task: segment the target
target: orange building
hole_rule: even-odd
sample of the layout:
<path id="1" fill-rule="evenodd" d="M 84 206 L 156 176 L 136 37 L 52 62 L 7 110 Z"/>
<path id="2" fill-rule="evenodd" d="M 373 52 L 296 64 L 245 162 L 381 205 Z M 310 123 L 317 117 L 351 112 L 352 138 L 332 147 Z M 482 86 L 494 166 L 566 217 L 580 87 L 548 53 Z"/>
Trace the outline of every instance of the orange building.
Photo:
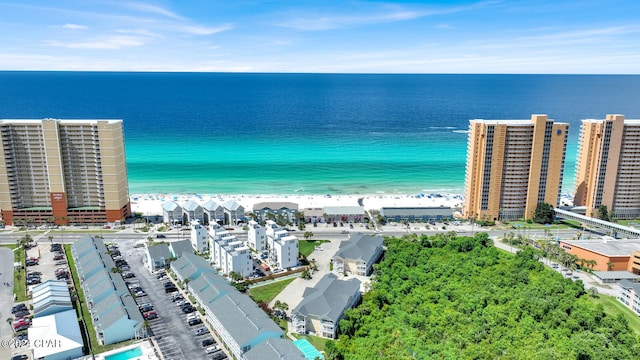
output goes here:
<path id="1" fill-rule="evenodd" d="M 606 206 L 613 218 L 630 219 L 640 217 L 640 120 L 625 120 L 624 115 L 607 115 L 605 120 L 583 120 L 580 135 L 578 156 L 576 166 L 576 185 L 574 202 L 575 206 L 586 206 L 586 216 L 596 217 L 600 206 Z"/>
<path id="2" fill-rule="evenodd" d="M 636 274 L 640 274 L 640 239 L 630 240 L 603 239 L 601 240 L 586 240 L 560 241 L 560 247 L 566 251 L 577 256 L 579 259 L 595 260 L 596 264 L 593 269 L 596 271 L 628 271 Z"/>
<path id="3" fill-rule="evenodd" d="M 465 186 L 465 200 L 462 211 L 464 217 L 490 220 L 532 218 L 538 203 L 547 203 L 557 207 L 560 198 L 568 128 L 568 123 L 556 123 L 545 115 L 532 115 L 531 120 L 470 120 Z"/>
<path id="4" fill-rule="evenodd" d="M 8 225 L 24 222 L 65 224 L 69 222 L 80 223 L 102 223 L 122 220 L 131 214 L 128 191 L 128 185 L 122 120 L 63 120 L 45 119 L 41 120 L 0 120 L 0 209 L 3 221 Z"/>

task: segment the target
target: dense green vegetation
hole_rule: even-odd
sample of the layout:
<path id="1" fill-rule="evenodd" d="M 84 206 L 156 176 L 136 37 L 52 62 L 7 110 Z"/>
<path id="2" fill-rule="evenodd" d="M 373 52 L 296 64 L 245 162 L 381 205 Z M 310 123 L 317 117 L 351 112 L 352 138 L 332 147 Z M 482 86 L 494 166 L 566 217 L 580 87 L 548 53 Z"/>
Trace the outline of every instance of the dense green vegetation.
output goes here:
<path id="1" fill-rule="evenodd" d="M 607 315 L 616 316 L 620 314 L 624 315 L 629 321 L 629 327 L 633 330 L 640 336 L 640 318 L 627 307 L 615 298 L 616 297 L 600 294 L 593 300 L 597 303 L 604 305 L 604 310 Z"/>
<path id="2" fill-rule="evenodd" d="M 487 359 L 491 358 L 512 359 L 629 359 L 640 357 L 640 348 L 636 334 L 629 328 L 626 317 L 621 314 L 614 316 L 606 315 L 601 304 L 595 303 L 584 290 L 582 282 L 573 282 L 547 269 L 537 260 L 535 250 L 529 247 L 522 250 L 516 255 L 499 252 L 484 233 L 471 237 L 456 237 L 454 233 L 430 236 L 386 239 L 387 252 L 384 259 L 377 267 L 377 276 L 360 306 L 345 313 L 345 317 L 340 323 L 340 341 L 325 349 L 328 359 L 368 359 L 379 358 L 402 359 Z"/>

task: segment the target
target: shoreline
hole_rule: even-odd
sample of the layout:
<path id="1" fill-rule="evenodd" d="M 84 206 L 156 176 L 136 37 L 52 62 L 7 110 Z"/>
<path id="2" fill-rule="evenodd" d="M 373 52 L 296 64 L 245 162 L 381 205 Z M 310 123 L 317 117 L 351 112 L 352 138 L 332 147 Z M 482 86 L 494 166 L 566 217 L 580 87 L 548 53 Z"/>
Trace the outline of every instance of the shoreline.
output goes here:
<path id="1" fill-rule="evenodd" d="M 162 204 L 168 201 L 174 201 L 179 204 L 192 200 L 201 205 L 207 201 L 212 200 L 220 204 L 230 200 L 235 201 L 244 207 L 246 212 L 252 211 L 255 204 L 265 202 L 289 202 L 297 204 L 301 211 L 307 208 L 313 208 L 329 206 L 359 206 L 360 199 L 365 210 L 378 210 L 383 207 L 439 207 L 462 208 L 463 195 L 455 193 L 445 194 L 434 193 L 428 194 L 403 195 L 399 194 L 343 194 L 337 195 L 283 194 L 216 194 L 218 195 L 187 193 L 147 193 L 129 195 L 132 212 L 141 213 L 145 216 L 156 215 L 162 215 Z"/>

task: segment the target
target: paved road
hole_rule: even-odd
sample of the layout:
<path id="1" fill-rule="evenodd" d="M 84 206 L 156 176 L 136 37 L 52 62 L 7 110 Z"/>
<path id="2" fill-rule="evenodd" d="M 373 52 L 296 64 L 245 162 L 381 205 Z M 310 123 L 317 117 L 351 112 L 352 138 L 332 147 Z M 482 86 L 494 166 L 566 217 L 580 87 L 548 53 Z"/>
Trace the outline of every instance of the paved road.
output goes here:
<path id="1" fill-rule="evenodd" d="M 11 308 L 13 301 L 13 287 L 3 285 L 6 283 L 13 283 L 13 272 L 14 254 L 11 249 L 0 247 L 0 282 L 3 284 L 0 284 L 0 319 L 2 319 L 2 323 L 0 325 L 0 339 L 5 340 L 9 339 L 13 337 L 13 330 L 11 329 L 11 325 L 4 321 L 6 319 L 13 316 L 11 313 Z M 9 359 L 12 355 L 11 348 L 0 346 L 0 359 Z M 7 344 L 3 340 L 1 344 Z"/>

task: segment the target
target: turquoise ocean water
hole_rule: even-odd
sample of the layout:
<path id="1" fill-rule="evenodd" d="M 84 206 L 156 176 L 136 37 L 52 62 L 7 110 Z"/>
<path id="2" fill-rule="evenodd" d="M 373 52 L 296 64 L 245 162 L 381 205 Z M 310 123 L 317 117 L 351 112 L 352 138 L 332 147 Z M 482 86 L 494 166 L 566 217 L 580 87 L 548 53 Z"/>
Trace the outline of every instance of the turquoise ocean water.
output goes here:
<path id="1" fill-rule="evenodd" d="M 112 118 L 124 120 L 130 193 L 195 193 L 218 194 L 246 193 L 293 194 L 345 194 L 462 192 L 464 185 L 468 120 L 473 118 L 496 119 L 528 119 L 534 113 L 548 114 L 553 119 L 570 123 L 569 139 L 563 192 L 572 192 L 580 118 L 602 118 L 609 113 L 621 113 L 630 118 L 640 118 L 640 76 L 522 75 L 349 75 L 325 74 L 138 73 L 49 72 L 0 72 L 0 118 L 58 118 L 79 119 Z"/>

